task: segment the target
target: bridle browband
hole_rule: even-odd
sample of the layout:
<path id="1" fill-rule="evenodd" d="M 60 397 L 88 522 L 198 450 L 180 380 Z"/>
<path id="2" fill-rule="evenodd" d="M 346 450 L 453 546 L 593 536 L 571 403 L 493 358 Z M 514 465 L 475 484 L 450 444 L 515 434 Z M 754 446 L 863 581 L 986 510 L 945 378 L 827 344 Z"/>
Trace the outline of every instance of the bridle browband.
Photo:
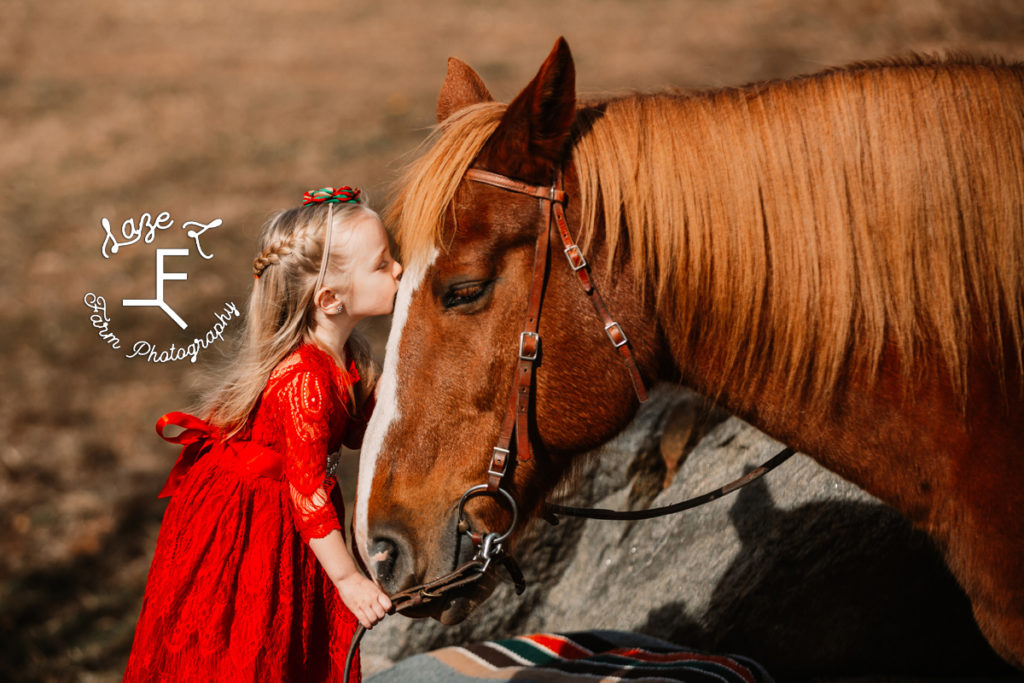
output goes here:
<path id="1" fill-rule="evenodd" d="M 564 215 L 565 194 L 560 171 L 551 186 L 535 185 L 479 168 L 471 168 L 465 172 L 465 179 L 540 199 L 542 210 L 547 203 L 546 226 L 540 231 L 535 248 L 534 263 L 525 321 L 519 337 L 517 370 L 501 430 L 487 469 L 487 482 L 470 487 L 461 497 L 458 506 L 458 532 L 469 537 L 478 550 L 473 558 L 448 574 L 392 595 L 391 613 L 399 612 L 443 598 L 446 594 L 473 584 L 482 578 L 495 560 L 511 574 L 517 595 L 525 591 L 525 580 L 515 561 L 503 551 L 503 543 L 516 527 L 520 513 L 515 499 L 502 485 L 509 470 L 512 440 L 515 435 L 516 458 L 524 462 L 531 458 L 528 423 L 533 396 L 534 370 L 540 356 L 539 320 L 549 260 L 552 225 L 557 228 L 568 263 L 595 310 L 613 347 L 620 354 L 640 403 L 649 400 L 644 382 L 627 337 L 619 323 L 612 318 L 589 273 L 589 266 L 579 246 L 573 240 Z M 695 507 L 721 497 L 759 478 L 779 465 L 796 452 L 788 446 L 759 467 L 725 486 L 676 504 L 644 510 L 624 511 L 572 507 L 546 504 L 544 518 L 557 525 L 557 514 L 608 520 L 634 520 L 647 519 Z M 489 496 L 506 505 L 512 514 L 511 522 L 503 533 L 474 531 L 463 513 L 469 499 L 478 496 Z M 343 674 L 347 682 L 353 654 L 365 630 L 360 625 L 352 641 Z"/>

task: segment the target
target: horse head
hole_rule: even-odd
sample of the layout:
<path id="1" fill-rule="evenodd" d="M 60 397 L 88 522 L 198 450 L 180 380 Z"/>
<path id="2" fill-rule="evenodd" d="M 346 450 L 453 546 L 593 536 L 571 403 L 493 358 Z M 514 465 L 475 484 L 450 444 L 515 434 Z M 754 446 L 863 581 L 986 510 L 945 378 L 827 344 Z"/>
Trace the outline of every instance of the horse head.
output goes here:
<path id="1" fill-rule="evenodd" d="M 396 235 L 406 267 L 397 298 L 377 403 L 362 449 L 355 519 L 356 545 L 371 573 L 391 593 L 448 573 L 474 555 L 476 548 L 457 529 L 463 493 L 487 481 L 489 465 L 517 379 L 521 333 L 527 312 L 539 235 L 549 229 L 549 204 L 541 199 L 464 178 L 467 168 L 481 169 L 545 188 L 561 177 L 568 198 L 565 207 L 569 225 L 580 226 L 578 183 L 571 160 L 572 134 L 577 117 L 574 64 L 566 43 L 560 39 L 534 78 L 508 106 L 495 103 L 479 76 L 463 63 L 452 58 L 438 101 L 439 128 L 433 147 L 409 171 L 394 207 Z M 561 241 L 552 238 L 537 327 L 540 340 L 527 417 L 529 448 L 512 450 L 501 488 L 509 494 L 477 496 L 465 501 L 465 521 L 474 530 L 500 531 L 512 525 L 512 506 L 519 508 L 520 522 L 503 545 L 510 552 L 521 534 L 523 517 L 536 513 L 546 496 L 567 471 L 571 458 L 608 440 L 629 422 L 638 404 L 628 371 L 562 253 Z M 600 229 L 588 231 L 587 248 L 594 280 L 629 339 L 642 374 L 651 376 L 659 333 L 654 321 L 652 297 L 634 277 L 627 255 L 613 258 Z M 420 610 L 449 624 L 460 620 L 494 589 L 494 579 L 484 579 L 445 603 Z"/>

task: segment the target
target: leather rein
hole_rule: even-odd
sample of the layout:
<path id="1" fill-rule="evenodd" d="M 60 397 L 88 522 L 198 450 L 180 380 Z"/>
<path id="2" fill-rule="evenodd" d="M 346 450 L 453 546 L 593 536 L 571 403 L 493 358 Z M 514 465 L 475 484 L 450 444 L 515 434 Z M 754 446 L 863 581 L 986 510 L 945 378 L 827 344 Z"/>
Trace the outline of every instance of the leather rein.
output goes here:
<path id="1" fill-rule="evenodd" d="M 450 573 L 391 596 L 392 607 L 389 613 L 401 612 L 442 598 L 481 579 L 495 561 L 504 566 L 511 576 L 517 595 L 525 591 L 525 582 L 516 562 L 504 551 L 503 544 L 518 524 L 519 512 L 516 501 L 502 484 L 509 471 L 513 435 L 517 460 L 528 461 L 531 456 L 528 422 L 533 400 L 535 371 L 540 355 L 539 319 L 549 261 L 552 226 L 556 227 L 569 265 L 602 322 L 609 341 L 621 357 L 640 403 L 649 400 L 646 388 L 628 340 L 621 326 L 610 314 L 589 273 L 589 266 L 579 246 L 573 241 L 564 213 L 566 198 L 560 172 L 551 186 L 534 185 L 483 169 L 471 168 L 465 174 L 465 179 L 536 198 L 540 201 L 542 211 L 546 208 L 546 227 L 540 231 L 536 244 L 532 277 L 525 321 L 519 336 L 517 368 L 502 427 L 487 468 L 487 482 L 469 488 L 461 497 L 458 507 L 458 532 L 467 536 L 478 550 L 473 558 Z M 643 510 L 621 511 L 546 504 L 542 517 L 557 525 L 557 514 L 608 520 L 634 520 L 647 519 L 693 508 L 721 497 L 759 478 L 779 465 L 796 452 L 788 446 L 757 468 L 720 488 L 675 504 Z M 503 533 L 474 531 L 463 513 L 467 500 L 479 496 L 492 497 L 509 509 L 513 517 Z M 361 626 L 353 639 L 345 669 L 346 682 L 353 654 L 364 632 Z"/>

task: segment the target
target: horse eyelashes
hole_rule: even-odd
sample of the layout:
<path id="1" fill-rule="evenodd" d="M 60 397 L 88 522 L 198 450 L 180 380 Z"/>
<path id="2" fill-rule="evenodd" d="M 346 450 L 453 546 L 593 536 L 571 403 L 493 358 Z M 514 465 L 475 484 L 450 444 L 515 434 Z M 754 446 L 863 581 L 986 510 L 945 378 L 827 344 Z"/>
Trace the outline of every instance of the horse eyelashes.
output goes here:
<path id="1" fill-rule="evenodd" d="M 478 283 L 466 285 L 461 285 L 450 289 L 442 296 L 441 301 L 444 308 L 449 309 L 465 306 L 479 301 L 490 288 L 492 282 Z"/>

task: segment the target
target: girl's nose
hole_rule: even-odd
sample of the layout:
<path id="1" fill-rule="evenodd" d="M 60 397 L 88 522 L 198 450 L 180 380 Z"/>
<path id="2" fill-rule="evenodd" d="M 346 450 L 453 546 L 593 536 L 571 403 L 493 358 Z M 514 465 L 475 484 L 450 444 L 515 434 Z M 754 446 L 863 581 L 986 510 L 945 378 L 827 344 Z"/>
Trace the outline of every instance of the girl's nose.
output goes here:
<path id="1" fill-rule="evenodd" d="M 400 278 L 403 271 L 402 265 L 396 260 L 393 267 L 393 277 L 396 279 Z"/>

